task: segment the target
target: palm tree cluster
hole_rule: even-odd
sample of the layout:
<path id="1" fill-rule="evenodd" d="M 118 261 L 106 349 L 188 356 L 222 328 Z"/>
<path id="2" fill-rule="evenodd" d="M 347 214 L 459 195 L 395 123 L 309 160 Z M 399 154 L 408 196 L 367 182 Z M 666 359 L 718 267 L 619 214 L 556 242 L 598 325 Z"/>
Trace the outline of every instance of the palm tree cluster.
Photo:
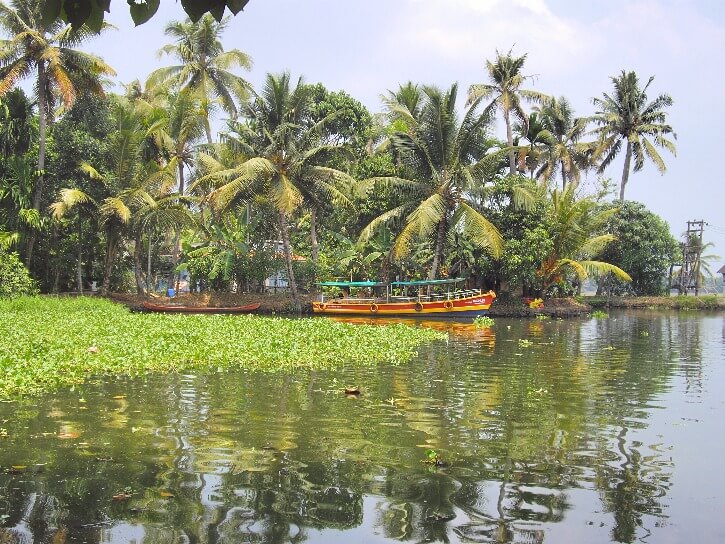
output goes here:
<path id="1" fill-rule="evenodd" d="M 487 82 L 470 86 L 465 106 L 456 83 L 445 89 L 408 82 L 383 96 L 384 113 L 374 116 L 344 91 L 332 92 L 286 73 L 268 74 L 261 88 L 256 90 L 237 72 L 251 69 L 252 61 L 242 50 L 224 50 L 221 37 L 229 22 L 206 15 L 198 21 L 170 22 L 165 31 L 172 41 L 159 52 L 177 62 L 127 86 L 124 96 L 105 92 L 105 78 L 114 71 L 99 58 L 74 49 L 92 33 L 57 22 L 45 27 L 35 2 L 16 0 L 10 6 L 0 3 L 0 26 L 10 39 L 0 40 L 0 228 L 2 244 L 19 248 L 26 264 L 45 289 L 86 289 L 91 278 L 99 279 L 104 292 L 134 284 L 139 293 L 157 286 L 160 273 L 171 287 L 185 268 L 200 288 L 261 289 L 266 278 L 281 272 L 299 309 L 301 289 L 313 289 L 316 277 L 347 276 L 352 262 L 359 277 L 440 277 L 450 273 L 471 275 L 473 282 L 494 287 L 510 281 L 540 293 L 555 285 L 574 285 L 591 272 L 628 276 L 614 264 L 595 259 L 611 240 L 598 195 L 583 195 L 579 181 L 586 172 L 604 171 L 626 142 L 625 168 L 619 197 L 623 199 L 632 159 L 637 172 L 648 157 L 663 172 L 665 164 L 654 147 L 675 151 L 665 111 L 672 100 L 665 94 L 648 103 L 646 94 L 652 79 L 641 89 L 634 72 L 612 77 L 615 93 L 593 101 L 598 111 L 591 117 L 576 117 L 568 100 L 525 88 L 534 82 L 524 72 L 526 56 L 498 52 L 486 65 Z M 29 75 L 36 79 L 34 103 L 15 85 Z M 501 113 L 506 129 L 505 142 L 492 136 L 496 112 Z M 219 114 L 227 116 L 225 128 L 214 137 L 212 120 Z"/>

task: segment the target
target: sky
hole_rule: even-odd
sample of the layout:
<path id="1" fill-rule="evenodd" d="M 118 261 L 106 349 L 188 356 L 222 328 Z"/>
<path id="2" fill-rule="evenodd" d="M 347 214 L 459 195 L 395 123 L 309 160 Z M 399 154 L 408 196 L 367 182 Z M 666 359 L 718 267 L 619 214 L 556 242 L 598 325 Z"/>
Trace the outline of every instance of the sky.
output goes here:
<path id="1" fill-rule="evenodd" d="M 709 162 L 719 156 L 717 140 L 708 133 L 725 122 L 720 94 L 724 87 L 725 13 L 719 0 L 347 0 L 250 0 L 245 10 L 232 19 L 223 37 L 225 49 L 239 48 L 253 57 L 254 68 L 243 76 L 258 87 L 267 72 L 290 71 L 294 78 L 302 74 L 308 83 L 322 82 L 329 90 L 344 90 L 375 112 L 381 111 L 380 95 L 408 80 L 446 87 L 458 81 L 462 102 L 469 85 L 486 81 L 485 60 L 494 58 L 497 50 L 527 56 L 524 73 L 530 76 L 529 87 L 551 95 L 568 97 L 578 116 L 594 114 L 591 99 L 611 90 L 610 76 L 633 69 L 644 83 L 654 75 L 649 97 L 665 92 L 675 99 L 667 118 L 677 134 L 677 157 L 661 150 L 668 168 L 663 176 L 651 165 L 630 176 L 625 197 L 641 202 L 668 222 L 672 232 L 679 239 L 689 220 L 706 220 L 705 241 L 715 243 L 714 252 L 724 257 L 712 263 L 716 271 L 725 260 L 725 186 L 718 167 L 713 172 Z M 157 50 L 169 41 L 162 31 L 167 22 L 186 17 L 177 0 L 163 0 L 159 12 L 146 24 L 134 28 L 125 1 L 115 0 L 108 20 L 118 28 L 90 41 L 86 49 L 103 57 L 117 71 L 120 82 L 143 81 L 152 70 L 173 63 L 169 57 L 158 59 Z M 619 184 L 623 165 L 623 153 L 604 175 Z M 496 135 L 504 137 L 503 122 L 497 123 Z M 595 175 L 584 186 L 595 186 Z"/>

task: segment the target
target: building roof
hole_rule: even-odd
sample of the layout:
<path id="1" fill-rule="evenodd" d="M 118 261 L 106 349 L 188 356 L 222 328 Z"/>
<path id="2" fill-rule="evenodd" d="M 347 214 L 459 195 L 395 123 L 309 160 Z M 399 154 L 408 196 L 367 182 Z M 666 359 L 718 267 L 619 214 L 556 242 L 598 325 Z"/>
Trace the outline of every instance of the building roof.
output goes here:
<path id="1" fill-rule="evenodd" d="M 725 276 L 725 265 L 724 265 L 716 272 L 719 274 L 724 274 Z"/>

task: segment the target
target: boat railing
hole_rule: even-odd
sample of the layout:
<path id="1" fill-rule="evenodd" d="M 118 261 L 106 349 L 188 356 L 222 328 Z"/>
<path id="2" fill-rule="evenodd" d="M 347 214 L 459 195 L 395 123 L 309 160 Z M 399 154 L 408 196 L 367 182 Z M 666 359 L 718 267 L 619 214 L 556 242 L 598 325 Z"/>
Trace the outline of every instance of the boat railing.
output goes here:
<path id="1" fill-rule="evenodd" d="M 388 300 L 391 302 L 429 302 L 455 300 L 481 295 L 482 293 L 481 289 L 462 289 L 443 293 L 435 293 L 428 295 L 420 294 L 416 296 L 390 295 Z M 327 297 L 322 293 L 320 297 L 320 302 L 348 304 L 358 304 L 362 305 L 367 304 L 386 302 L 386 297 Z"/>

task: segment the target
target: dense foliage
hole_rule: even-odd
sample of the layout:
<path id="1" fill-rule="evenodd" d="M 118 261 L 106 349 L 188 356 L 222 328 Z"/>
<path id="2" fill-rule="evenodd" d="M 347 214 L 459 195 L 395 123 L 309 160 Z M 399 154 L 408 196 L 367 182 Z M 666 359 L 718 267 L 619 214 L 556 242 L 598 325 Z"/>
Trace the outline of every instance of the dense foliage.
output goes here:
<path id="1" fill-rule="evenodd" d="M 0 302 L 0 397 L 36 393 L 62 386 L 82 383 L 91 378 L 106 374 L 140 375 L 145 373 L 189 370 L 214 371 L 237 368 L 265 371 L 324 368 L 347 364 L 368 365 L 383 362 L 402 362 L 411 358 L 420 344 L 443 338 L 443 334 L 431 330 L 403 325 L 379 326 L 357 326 L 326 320 L 302 320 L 249 316 L 174 315 L 130 313 L 126 308 L 102 299 L 80 298 L 70 299 L 44 298 L 22 298 Z"/>
<path id="2" fill-rule="evenodd" d="M 101 80 L 114 71 L 100 59 L 73 49 L 91 34 L 74 32 L 57 17 L 82 21 L 66 9 L 52 15 L 53 25 L 44 26 L 41 7 L 28 0 L 15 0 L 10 6 L 0 3 L 0 25 L 9 39 L 0 41 L 0 148 L 0 246 L 17 250 L 43 292 L 84 291 L 96 285 L 102 292 L 135 290 L 140 294 L 188 284 L 190 288 L 254 292 L 287 287 L 299 307 L 301 293 L 314 291 L 318 279 L 370 279 L 468 277 L 470 286 L 533 296 L 574 293 L 587 276 L 613 273 L 626 281 L 629 266 L 638 278 L 634 292 L 653 290 L 644 283 L 659 283 L 661 265 L 641 268 L 619 250 L 603 253 L 616 237 L 605 182 L 588 191 L 578 182 L 588 173 L 601 172 L 626 144 L 635 172 L 647 157 L 663 171 L 665 166 L 653 146 L 674 150 L 665 111 L 672 101 L 665 93 L 647 102 L 651 79 L 643 87 L 631 71 L 612 78 L 614 92 L 594 101 L 598 109 L 594 116 L 576 116 L 568 100 L 529 88 L 535 82 L 525 74 L 526 55 L 499 52 L 486 66 L 485 81 L 470 86 L 466 106 L 461 108 L 457 83 L 443 89 L 410 81 L 384 94 L 382 112 L 375 115 L 352 96 L 287 73 L 268 75 L 256 90 L 238 72 L 250 69 L 252 60 L 243 51 L 223 48 L 224 2 L 203 8 L 182 2 L 193 18 L 169 23 L 164 30 L 171 41 L 162 50 L 172 61 L 118 95 L 104 95 Z M 37 78 L 35 104 L 16 85 L 24 75 Z M 495 113 L 503 115 L 506 137 L 499 140 L 493 131 Z M 213 135 L 213 118 L 228 115 L 224 129 Z M 635 214 L 621 220 L 649 224 L 650 218 Z M 88 20 L 99 25 L 96 1 Z M 619 187 L 622 195 L 630 166 Z M 33 31 L 23 40 L 25 25 Z M 45 58 L 58 58 L 51 68 Z"/>
<path id="3" fill-rule="evenodd" d="M 671 234 L 667 223 L 647 209 L 642 203 L 626 201 L 616 206 L 617 212 L 610 220 L 609 229 L 617 239 L 604 250 L 603 259 L 628 271 L 633 281 L 627 283 L 615 282 L 610 285 L 608 277 L 603 283 L 603 289 L 611 289 L 615 294 L 656 295 L 668 294 L 668 276 L 671 263 L 679 262 L 680 249 L 677 242 Z"/>

